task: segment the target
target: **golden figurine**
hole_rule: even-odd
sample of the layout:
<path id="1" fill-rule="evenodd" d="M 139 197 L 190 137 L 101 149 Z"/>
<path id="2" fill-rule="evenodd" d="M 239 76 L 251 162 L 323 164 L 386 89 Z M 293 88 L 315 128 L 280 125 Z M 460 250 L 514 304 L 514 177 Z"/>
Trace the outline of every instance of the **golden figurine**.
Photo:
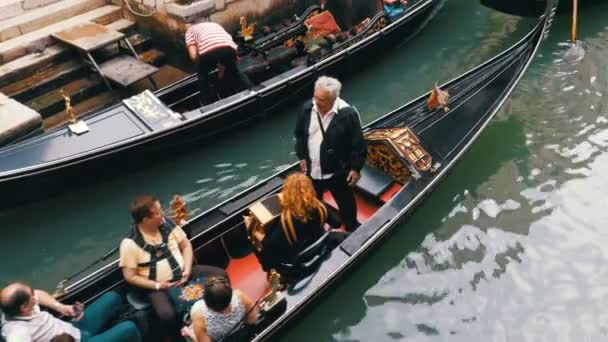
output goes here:
<path id="1" fill-rule="evenodd" d="M 238 34 L 242 37 L 243 37 L 246 42 L 251 40 L 253 39 L 253 35 L 255 28 L 255 23 L 249 24 L 248 26 L 247 21 L 247 20 L 244 16 L 240 16 L 240 30 Z"/>
<path id="2" fill-rule="evenodd" d="M 450 94 L 446 91 L 441 90 L 436 83 L 432 90 L 429 98 L 427 102 L 427 106 L 429 110 L 442 109 L 446 112 L 450 109 L 447 107 L 449 95 Z"/>
<path id="3" fill-rule="evenodd" d="M 67 116 L 68 120 L 71 124 L 75 124 L 77 121 L 76 115 L 73 111 L 71 104 L 71 98 L 67 95 L 65 93 L 63 89 L 61 89 L 60 92 L 61 95 L 64 99 L 65 105 L 65 109 Z"/>
<path id="4" fill-rule="evenodd" d="M 171 218 L 173 221 L 180 225 L 184 225 L 187 221 L 189 219 L 189 215 L 186 209 L 186 204 L 184 200 L 180 196 L 176 194 L 170 204 L 170 206 L 174 214 Z"/>
<path id="5" fill-rule="evenodd" d="M 271 269 L 268 273 L 268 279 L 271 285 L 271 292 L 264 297 L 263 301 L 266 308 L 269 308 L 277 302 L 279 298 L 279 290 L 281 287 L 281 276 L 275 269 Z"/>

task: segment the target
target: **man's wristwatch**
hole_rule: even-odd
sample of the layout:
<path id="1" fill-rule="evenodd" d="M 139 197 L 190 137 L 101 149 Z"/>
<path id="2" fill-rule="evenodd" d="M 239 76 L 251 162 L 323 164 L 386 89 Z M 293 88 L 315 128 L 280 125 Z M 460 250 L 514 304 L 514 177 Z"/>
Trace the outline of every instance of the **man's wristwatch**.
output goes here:
<path id="1" fill-rule="evenodd" d="M 158 291 L 159 291 L 161 286 L 160 287 L 160 283 L 156 282 L 155 283 L 155 290 Z"/>

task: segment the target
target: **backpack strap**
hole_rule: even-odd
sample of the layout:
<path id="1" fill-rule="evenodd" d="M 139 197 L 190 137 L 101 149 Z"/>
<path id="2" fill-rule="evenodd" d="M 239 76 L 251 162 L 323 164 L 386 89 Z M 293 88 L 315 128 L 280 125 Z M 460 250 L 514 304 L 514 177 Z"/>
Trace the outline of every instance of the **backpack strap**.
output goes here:
<path id="1" fill-rule="evenodd" d="M 328 215 L 326 207 L 323 205 L 322 205 L 318 207 L 320 223 L 322 227 L 324 225 L 327 219 L 327 215 Z"/>
<path id="2" fill-rule="evenodd" d="M 141 263 L 138 263 L 138 267 L 149 267 L 149 279 L 153 280 L 157 280 L 157 264 L 166 258 L 172 271 L 172 281 L 180 280 L 181 276 L 182 270 L 174 255 L 170 250 L 168 244 L 169 235 L 177 225 L 169 218 L 165 217 L 163 223 L 159 228 L 163 242 L 157 245 L 148 244 L 143 237 L 136 225 L 133 225 L 129 236 L 136 244 L 150 255 L 150 261 Z"/>
<path id="3" fill-rule="evenodd" d="M 281 214 L 281 225 L 286 238 L 290 246 L 293 246 L 297 241 L 297 237 L 294 226 L 292 216 L 289 209 L 285 209 Z"/>

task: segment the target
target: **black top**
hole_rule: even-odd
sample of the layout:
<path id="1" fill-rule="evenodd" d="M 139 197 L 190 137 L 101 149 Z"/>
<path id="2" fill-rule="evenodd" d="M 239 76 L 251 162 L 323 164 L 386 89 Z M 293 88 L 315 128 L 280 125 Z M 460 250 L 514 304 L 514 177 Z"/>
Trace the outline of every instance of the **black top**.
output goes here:
<path id="1" fill-rule="evenodd" d="M 324 223 L 329 223 L 332 227 L 336 228 L 341 224 L 331 215 L 327 216 L 327 209 L 323 208 L 323 218 L 322 220 L 320 210 L 314 210 L 309 214 L 309 218 L 307 222 L 301 221 L 291 214 L 291 218 L 296 238 L 294 242 L 291 232 L 286 232 L 282 224 L 282 217 L 277 218 L 270 226 L 262 243 L 263 247 L 263 254 L 260 258 L 265 269 L 269 269 L 282 262 L 292 262 L 296 255 L 321 237 L 324 232 Z M 281 216 L 283 216 L 287 213 L 284 211 Z"/>
<path id="2" fill-rule="evenodd" d="M 350 170 L 360 171 L 364 164 L 366 157 L 366 148 L 363 136 L 360 119 L 356 110 L 352 106 L 347 106 L 339 109 L 337 113 L 327 127 L 325 133 L 325 137 L 321 145 L 321 167 L 323 175 L 342 171 L 346 173 Z M 308 150 L 309 127 L 311 119 L 318 120 L 312 113 L 312 103 L 308 103 L 303 109 L 298 118 L 296 123 L 295 134 L 296 141 L 295 148 L 296 154 L 299 160 L 307 160 L 308 170 L 310 170 L 310 160 Z"/>

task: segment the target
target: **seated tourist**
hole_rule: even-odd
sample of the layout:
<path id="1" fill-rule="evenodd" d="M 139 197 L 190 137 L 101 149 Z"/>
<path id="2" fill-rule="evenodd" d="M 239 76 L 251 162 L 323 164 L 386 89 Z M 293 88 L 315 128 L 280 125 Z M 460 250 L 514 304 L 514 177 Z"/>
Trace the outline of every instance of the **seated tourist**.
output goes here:
<path id="1" fill-rule="evenodd" d="M 230 334 L 234 333 L 239 327 L 241 323 L 252 325 L 257 323 L 258 309 L 246 295 L 237 289 L 233 289 L 228 278 L 224 276 L 216 277 L 214 276 L 207 279 L 204 285 L 204 290 L 203 299 L 196 302 L 192 307 L 190 312 L 191 314 L 192 325 L 182 328 L 182 335 L 190 338 L 194 342 L 205 342 L 218 341 Z"/>
<path id="2" fill-rule="evenodd" d="M 382 1 L 378 0 L 326 0 L 324 4 L 324 8 L 331 12 L 340 28 L 343 30 L 347 30 L 360 23 L 367 18 L 371 18 L 382 10 Z"/>
<path id="3" fill-rule="evenodd" d="M 8 342 L 89 341 L 113 341 L 136 342 L 141 341 L 141 336 L 135 324 L 130 321 L 124 321 L 105 330 L 102 330 L 108 323 L 117 318 L 122 304 L 122 300 L 118 293 L 112 291 L 104 294 L 82 311 L 82 307 L 78 305 L 65 305 L 56 300 L 45 291 L 32 289 L 29 285 L 22 283 L 12 283 L 3 289 L 0 294 L 0 303 L 3 313 L 1 320 L 2 326 L 2 336 Z M 47 308 L 67 317 L 73 317 L 72 323 L 63 321 L 46 311 L 42 311 L 41 307 Z"/>
<path id="4" fill-rule="evenodd" d="M 328 211 L 324 204 L 317 197 L 311 179 L 303 173 L 298 172 L 290 175 L 286 179 L 280 196 L 281 216 L 270 226 L 265 234 L 259 231 L 255 232 L 255 239 L 262 242 L 262 250 L 259 256 L 264 269 L 268 271 L 283 262 L 291 262 L 297 254 L 319 239 L 325 232 L 324 226 L 326 222 L 334 228 L 340 227 L 340 222 L 332 215 L 328 215 Z M 331 245 L 338 245 L 344 238 L 344 233 L 335 230 L 332 234 Z"/>
<path id="5" fill-rule="evenodd" d="M 190 278 L 197 278 L 201 276 L 226 276 L 225 270 L 211 266 L 193 265 L 193 251 L 192 246 L 184 231 L 169 218 L 165 217 L 159 201 L 150 195 L 144 195 L 136 198 L 131 205 L 130 210 L 134 222 L 130 235 L 120 243 L 120 259 L 119 264 L 126 282 L 142 290 L 150 300 L 160 320 L 160 326 L 161 334 L 171 337 L 172 333 L 178 335 L 179 329 L 177 316 L 168 294 L 168 289 L 186 284 Z"/>

